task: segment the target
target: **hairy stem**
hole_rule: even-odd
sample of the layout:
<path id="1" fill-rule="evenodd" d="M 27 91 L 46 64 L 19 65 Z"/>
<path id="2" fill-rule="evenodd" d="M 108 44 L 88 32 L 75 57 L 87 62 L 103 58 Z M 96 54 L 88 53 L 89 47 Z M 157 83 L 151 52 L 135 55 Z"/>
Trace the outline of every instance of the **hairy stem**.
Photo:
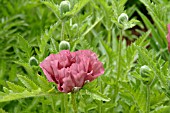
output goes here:
<path id="1" fill-rule="evenodd" d="M 119 45 L 118 48 L 118 54 L 117 67 L 117 74 L 116 83 L 115 94 L 114 101 L 116 101 L 116 98 L 118 94 L 119 86 L 119 80 L 121 72 L 121 56 L 122 42 L 122 30 L 120 33 Z"/>
<path id="2" fill-rule="evenodd" d="M 62 25 L 61 34 L 61 40 L 64 40 L 64 27 L 65 23 L 66 22 L 62 21 Z"/>
<path id="3" fill-rule="evenodd" d="M 78 113 L 76 102 L 75 94 L 76 95 L 73 91 L 73 93 L 71 93 L 71 98 L 73 107 L 74 113 Z"/>
<path id="4" fill-rule="evenodd" d="M 109 29 L 108 32 L 107 40 L 109 41 L 107 41 L 109 46 L 111 45 L 111 29 Z"/>
<path id="5" fill-rule="evenodd" d="M 61 95 L 61 113 L 65 113 L 65 107 L 64 109 L 65 105 L 64 96 L 66 95 L 62 94 Z"/>
<path id="6" fill-rule="evenodd" d="M 99 104 L 98 109 L 99 113 L 103 113 L 102 110 L 102 101 L 100 101 Z M 102 83 L 100 78 L 98 78 L 98 84 L 100 87 L 100 91 L 102 94 Z"/>
<path id="7" fill-rule="evenodd" d="M 64 106 L 65 110 L 64 108 L 65 113 L 68 113 L 68 108 L 67 110 L 68 106 L 67 108 L 68 103 L 67 99 L 68 101 L 68 95 L 66 94 L 64 94 Z"/>
<path id="8" fill-rule="evenodd" d="M 149 113 L 150 111 L 150 85 L 145 86 L 147 87 L 147 91 L 146 100 L 146 113 Z"/>

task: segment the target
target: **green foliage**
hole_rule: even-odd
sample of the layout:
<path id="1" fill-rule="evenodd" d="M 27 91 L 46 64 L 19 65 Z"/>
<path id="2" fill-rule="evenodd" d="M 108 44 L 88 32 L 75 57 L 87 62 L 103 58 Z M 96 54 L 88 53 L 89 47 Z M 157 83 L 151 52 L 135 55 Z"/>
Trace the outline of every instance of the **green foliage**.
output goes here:
<path id="1" fill-rule="evenodd" d="M 64 17 L 74 16 L 75 15 L 87 4 L 90 0 L 80 0 L 74 5 L 73 9 L 65 14 Z"/>
<path id="2" fill-rule="evenodd" d="M 71 97 L 71 93 L 66 94 L 58 92 L 56 83 L 52 83 L 47 80 L 38 64 L 43 61 L 49 54 L 57 54 L 60 50 L 59 43 L 64 40 L 70 43 L 70 51 L 89 49 L 96 53 L 105 68 L 105 73 L 93 81 L 85 84 L 75 95 L 75 101 L 78 108 L 78 112 L 87 113 L 162 113 L 169 113 L 170 100 L 169 56 L 167 48 L 168 43 L 166 38 L 167 32 L 167 25 L 170 20 L 170 5 L 168 0 L 142 0 L 138 1 L 122 0 L 69 0 L 71 7 L 69 11 L 63 14 L 60 13 L 59 6 L 62 0 L 4 0 L 0 0 L 0 67 L 0 112 L 5 113 L 54 113 L 73 112 Z M 128 17 L 128 21 L 121 23 L 118 22 L 118 18 L 122 13 L 126 13 Z M 150 69 L 146 76 L 143 76 L 140 70 L 142 66 L 146 66 Z M 36 66 L 30 63 L 31 58 L 36 58 Z M 143 9 L 145 5 L 148 15 Z"/>
<path id="3" fill-rule="evenodd" d="M 168 2 L 164 2 L 164 4 L 161 4 L 157 1 L 158 2 L 154 1 L 157 3 L 152 2 L 152 4 L 150 0 L 140 0 L 146 7 L 151 17 L 151 18 L 154 22 L 154 24 L 152 24 L 150 20 L 143 14 L 138 10 L 137 12 L 138 12 L 141 17 L 147 28 L 147 29 L 151 29 L 152 37 L 154 38 L 151 38 L 151 45 L 155 50 L 160 51 L 161 48 L 161 55 L 166 59 L 168 59 L 167 46 L 167 41 L 166 37 L 167 31 L 166 33 L 167 26 L 169 19 L 169 17 L 167 16 L 170 9 L 169 10 Z"/>
<path id="4" fill-rule="evenodd" d="M 1 99 L 0 102 L 11 101 L 11 100 L 15 100 L 23 98 L 33 97 L 40 96 L 51 95 L 47 92 L 50 91 L 51 93 L 51 88 L 53 89 L 50 84 L 48 83 L 47 82 L 45 78 L 40 76 L 36 76 L 38 77 L 37 80 L 38 78 L 38 83 L 36 83 L 24 76 L 20 75 L 18 75 L 18 79 L 21 81 L 24 86 L 22 86 L 12 83 L 8 81 L 7 80 L 7 84 L 9 88 L 9 89 L 5 87 L 2 89 L 4 89 L 4 93 L 0 92 L 2 93 L 0 96 Z M 45 86 L 45 88 L 44 88 L 44 84 Z M 47 90 L 43 90 L 45 89 L 46 89 Z"/>

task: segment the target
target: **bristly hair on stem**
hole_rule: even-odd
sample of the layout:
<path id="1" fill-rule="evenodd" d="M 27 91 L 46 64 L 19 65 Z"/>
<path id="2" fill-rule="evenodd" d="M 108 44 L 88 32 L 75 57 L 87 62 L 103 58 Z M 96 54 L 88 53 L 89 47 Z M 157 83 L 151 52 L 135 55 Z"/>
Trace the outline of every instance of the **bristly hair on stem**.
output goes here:
<path id="1" fill-rule="evenodd" d="M 74 112 L 74 113 L 78 113 L 76 100 L 76 93 L 72 92 L 71 95 L 71 100 Z"/>

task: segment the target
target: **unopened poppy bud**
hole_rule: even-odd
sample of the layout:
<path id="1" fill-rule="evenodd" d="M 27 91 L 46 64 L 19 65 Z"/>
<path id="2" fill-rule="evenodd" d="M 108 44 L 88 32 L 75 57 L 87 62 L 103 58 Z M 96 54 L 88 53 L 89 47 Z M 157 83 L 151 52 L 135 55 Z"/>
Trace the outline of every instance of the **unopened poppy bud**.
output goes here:
<path id="1" fill-rule="evenodd" d="M 60 10 L 60 14 L 62 15 L 70 10 L 70 2 L 68 1 L 62 1 L 60 4 L 60 8 L 59 6 Z"/>
<path id="2" fill-rule="evenodd" d="M 59 45 L 59 49 L 60 51 L 63 50 L 70 50 L 70 46 L 69 42 L 65 41 L 61 41 Z"/>
<path id="3" fill-rule="evenodd" d="M 31 66 L 38 66 L 38 61 L 33 55 L 29 60 L 30 67 Z"/>
<path id="4" fill-rule="evenodd" d="M 121 24 L 126 23 L 124 22 L 128 22 L 128 15 L 126 13 L 122 13 L 118 18 L 118 22 Z"/>
<path id="5" fill-rule="evenodd" d="M 140 75 L 145 78 L 147 78 L 149 75 L 151 71 L 151 69 L 147 66 L 145 65 L 141 67 L 140 70 Z"/>

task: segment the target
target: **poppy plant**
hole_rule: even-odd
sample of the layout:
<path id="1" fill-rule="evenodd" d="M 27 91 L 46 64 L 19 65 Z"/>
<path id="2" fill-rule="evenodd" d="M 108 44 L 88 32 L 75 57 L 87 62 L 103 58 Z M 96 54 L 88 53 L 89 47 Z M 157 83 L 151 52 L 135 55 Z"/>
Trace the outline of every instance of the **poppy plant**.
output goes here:
<path id="1" fill-rule="evenodd" d="M 40 67 L 41 67 L 49 82 L 56 82 L 54 83 L 58 84 L 58 90 L 61 92 L 69 93 L 75 91 L 73 90 L 78 88 L 78 89 L 82 88 L 84 84 L 88 81 L 92 81 L 104 73 L 104 71 L 103 64 L 98 60 L 97 55 L 93 52 L 89 50 L 80 50 L 75 52 L 71 52 L 68 50 L 63 50 L 56 54 L 52 54 L 48 56 L 45 60 L 40 63 Z"/>

